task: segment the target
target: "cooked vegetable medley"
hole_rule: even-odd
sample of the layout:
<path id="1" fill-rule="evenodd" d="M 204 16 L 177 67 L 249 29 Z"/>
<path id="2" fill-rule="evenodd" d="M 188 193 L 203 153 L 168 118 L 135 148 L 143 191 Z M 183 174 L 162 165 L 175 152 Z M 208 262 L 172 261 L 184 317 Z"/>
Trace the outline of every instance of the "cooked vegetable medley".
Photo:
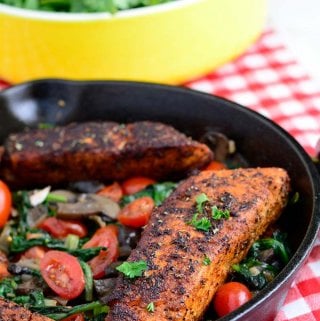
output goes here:
<path id="1" fill-rule="evenodd" d="M 148 221 L 153 207 L 161 204 L 170 194 L 177 184 L 173 182 L 159 183 L 144 177 L 135 177 L 119 184 L 118 182 L 105 186 L 94 193 L 84 193 L 78 194 L 70 190 L 62 190 L 52 191 L 48 188 L 35 191 L 20 191 L 13 193 L 13 205 L 15 209 L 11 218 L 7 223 L 0 237 L 1 258 L 0 269 L 0 296 L 18 303 L 31 310 L 47 316 L 55 320 L 64 320 L 70 316 L 79 316 L 93 320 L 102 320 L 108 311 L 108 307 L 104 305 L 105 299 L 111 292 L 115 283 L 115 277 L 120 273 L 131 279 L 141 276 L 147 268 L 146 261 L 124 262 L 138 241 L 141 229 Z M 254 243 L 246 259 L 241 263 L 234 266 L 228 282 L 221 289 L 215 297 L 213 306 L 218 316 L 229 313 L 252 297 L 251 291 L 259 290 L 274 278 L 289 258 L 284 234 L 276 230 L 271 237 L 264 238 Z M 196 229 L 205 230 L 206 226 L 201 217 L 204 207 L 208 200 L 206 194 L 202 193 L 196 199 L 196 213 L 190 224 Z M 6 205 L 11 204 L 11 196 L 6 191 L 6 185 L 1 181 L 1 191 L 5 196 L 1 215 L 6 219 L 8 210 Z M 213 206 L 211 210 L 213 219 L 228 219 L 230 214 Z M 91 211 L 94 198 L 98 202 L 106 201 L 107 206 L 104 210 Z M 73 208 L 77 209 L 82 204 L 83 213 L 73 213 Z M 210 259 L 204 256 L 203 265 L 211 265 Z M 154 308 L 151 301 L 148 311 Z"/>
<path id="2" fill-rule="evenodd" d="M 127 257 L 135 246 L 143 226 L 147 223 L 154 206 L 162 203 L 175 187 L 177 183 L 169 182 L 158 183 L 143 177 L 136 177 L 126 181 L 105 186 L 94 193 L 84 193 L 78 194 L 69 190 L 52 191 L 48 188 L 34 191 L 17 191 L 11 196 L 5 183 L 1 182 L 0 189 L 4 205 L 0 213 L 4 221 L 8 218 L 8 209 L 13 197 L 14 215 L 7 223 L 0 237 L 0 296 L 22 305 L 31 310 L 47 316 L 55 320 L 61 320 L 71 315 L 80 313 L 92 320 L 102 320 L 108 309 L 103 303 L 103 298 L 111 291 L 116 275 L 120 272 L 131 278 L 141 276 L 146 268 L 146 262 L 122 263 Z M 111 200 L 115 196 L 121 207 L 116 202 Z M 81 203 L 82 213 L 77 212 Z"/>
<path id="3" fill-rule="evenodd" d="M 21 8 L 36 10 L 59 12 L 85 13 L 96 12 L 109 12 L 114 13 L 120 10 L 125 10 L 133 8 L 143 7 L 155 5 L 170 2 L 177 0 L 0 0 L 0 3 L 10 5 Z"/>
<path id="4" fill-rule="evenodd" d="M 108 313 L 107 319 L 113 314 L 113 307 L 106 304 L 116 291 L 116 279 L 121 274 L 121 279 L 131 283 L 142 280 L 151 270 L 149 261 L 143 257 L 135 260 L 127 259 L 140 240 L 141 232 L 145 229 L 142 240 L 150 227 L 155 225 L 153 221 L 146 227 L 150 219 L 153 209 L 161 205 L 177 187 L 179 183 L 171 181 L 159 182 L 145 176 L 135 176 L 128 179 L 104 184 L 94 181 L 77 181 L 63 185 L 63 189 L 54 189 L 49 186 L 38 190 L 19 190 L 12 193 L 5 182 L 0 181 L 0 297 L 17 303 L 32 311 L 37 312 L 54 320 L 73 321 L 103 321 Z M 245 259 L 241 262 L 232 266 L 226 282 L 218 289 L 206 314 L 204 320 L 210 320 L 228 314 L 249 300 L 272 280 L 289 261 L 290 255 L 285 234 L 272 225 L 261 238 L 253 243 Z M 224 223 L 232 222 L 235 215 L 233 208 L 225 205 L 233 202 L 232 196 L 224 191 L 220 199 L 213 201 L 210 189 L 202 191 L 192 184 L 186 193 L 176 196 L 179 189 L 171 196 L 190 199 L 190 193 L 194 193 L 192 200 L 190 216 L 184 222 L 190 231 L 207 235 L 216 235 Z M 233 171 L 213 172 L 236 167 L 247 167 L 242 159 L 234 155 L 230 157 L 228 137 L 219 135 L 219 146 L 224 145 L 223 152 L 218 153 L 216 135 L 212 133 L 207 138 L 216 157 L 221 158 L 196 170 L 202 174 L 214 175 L 228 173 Z M 202 250 L 199 263 L 200 268 L 213 266 L 214 262 L 210 252 Z M 114 3 L 129 4 L 133 6 L 153 4 L 167 1 L 126 1 L 114 0 Z M 152 298 L 143 308 L 144 313 L 157 313 L 157 301 Z M 177 248 L 186 246 L 186 237 L 182 234 L 175 240 Z M 167 236 L 171 233 L 168 229 L 161 231 L 155 227 L 154 233 Z M 59 1 L 29 1 L 24 3 L 53 4 Z M 177 265 L 179 257 L 173 250 L 171 262 Z M 172 215 L 182 209 L 171 204 L 176 211 Z M 250 246 L 247 242 L 247 249 L 238 261 L 242 259 Z M 83 3 L 90 4 L 98 2 L 83 1 Z M 60 1 L 61 6 L 68 1 Z M 199 265 L 189 265 L 196 269 Z M 293 203 L 298 200 L 295 194 Z M 14 5 L 17 1 L 13 1 L 9 3 Z M 155 245 L 162 247 L 160 242 Z"/>

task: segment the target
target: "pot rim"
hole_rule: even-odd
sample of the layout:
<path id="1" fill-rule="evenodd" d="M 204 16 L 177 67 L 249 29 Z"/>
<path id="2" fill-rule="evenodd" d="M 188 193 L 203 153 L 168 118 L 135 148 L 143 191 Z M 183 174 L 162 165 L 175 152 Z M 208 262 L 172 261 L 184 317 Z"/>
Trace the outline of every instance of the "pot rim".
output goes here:
<path id="1" fill-rule="evenodd" d="M 107 12 L 85 13 L 50 12 L 20 8 L 4 4 L 0 4 L 0 14 L 5 14 L 13 17 L 37 20 L 41 20 L 61 22 L 86 22 L 116 19 L 125 19 L 151 15 L 184 8 L 201 2 L 205 2 L 208 0 L 177 0 L 174 1 L 146 7 L 136 8 L 119 11 L 113 14 Z"/>

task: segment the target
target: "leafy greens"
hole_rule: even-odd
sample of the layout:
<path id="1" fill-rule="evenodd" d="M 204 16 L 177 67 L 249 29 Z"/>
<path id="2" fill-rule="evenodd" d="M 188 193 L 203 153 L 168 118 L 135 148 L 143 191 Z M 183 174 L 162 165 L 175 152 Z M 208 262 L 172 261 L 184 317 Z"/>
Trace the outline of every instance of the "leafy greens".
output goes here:
<path id="1" fill-rule="evenodd" d="M 107 12 L 114 13 L 120 10 L 125 10 L 135 8 L 151 6 L 169 2 L 176 1 L 177 0 L 0 0 L 0 3 L 26 9 L 35 10 L 58 12 L 84 13 L 99 12 Z"/>

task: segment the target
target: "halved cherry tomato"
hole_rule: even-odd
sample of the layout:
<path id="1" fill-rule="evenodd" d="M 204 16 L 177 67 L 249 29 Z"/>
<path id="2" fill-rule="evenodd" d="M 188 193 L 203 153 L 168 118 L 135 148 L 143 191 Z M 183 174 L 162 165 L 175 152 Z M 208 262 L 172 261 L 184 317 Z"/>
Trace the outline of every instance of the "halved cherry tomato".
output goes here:
<path id="1" fill-rule="evenodd" d="M 213 301 L 213 305 L 215 310 L 219 317 L 226 315 L 230 313 L 251 299 L 252 295 L 248 288 L 244 284 L 237 282 L 229 282 L 224 284 L 220 287 L 216 293 Z"/>
<path id="2" fill-rule="evenodd" d="M 124 225 L 137 228 L 143 226 L 147 224 L 150 218 L 151 213 L 155 205 L 155 204 L 152 198 L 147 196 L 144 196 L 133 201 L 125 206 L 120 212 L 118 216 L 118 221 Z"/>
<path id="3" fill-rule="evenodd" d="M 9 188 L 4 182 L 0 180 L 0 228 L 4 226 L 6 223 L 10 215 L 11 211 L 12 201 L 12 197 Z"/>
<path id="4" fill-rule="evenodd" d="M 78 221 L 74 220 L 65 220 L 59 219 L 55 217 L 48 217 L 40 223 L 38 227 L 46 231 L 55 237 L 60 238 L 66 237 L 68 234 L 72 234 L 76 235 L 80 237 L 83 237 L 87 235 L 87 229 L 84 224 Z"/>
<path id="5" fill-rule="evenodd" d="M 47 251 L 45 247 L 39 246 L 33 246 L 24 252 L 22 256 L 25 258 L 32 259 L 42 259 Z"/>
<path id="6" fill-rule="evenodd" d="M 74 314 L 68 317 L 61 320 L 62 321 L 85 321 L 85 319 L 82 313 L 76 313 L 78 314 Z"/>
<path id="7" fill-rule="evenodd" d="M 134 194 L 144 189 L 148 186 L 154 184 L 155 182 L 154 180 L 146 177 L 132 177 L 122 182 L 122 188 L 123 192 L 125 195 L 129 195 Z"/>
<path id="8" fill-rule="evenodd" d="M 208 166 L 203 169 L 205 170 L 222 170 L 227 168 L 225 164 L 221 162 L 217 161 L 213 161 L 207 165 Z"/>
<path id="9" fill-rule="evenodd" d="M 42 276 L 50 288 L 57 294 L 61 297 L 68 300 L 73 299 L 77 297 L 81 294 L 84 289 L 85 285 L 85 280 L 83 271 L 77 258 L 65 252 L 53 250 L 47 252 L 41 260 L 40 263 L 40 271 Z"/>
<path id="10" fill-rule="evenodd" d="M 119 202 L 123 195 L 123 192 L 121 187 L 119 183 L 118 182 L 114 182 L 113 184 L 106 186 L 97 192 L 98 196 L 99 195 L 105 196 L 116 202 Z"/>
<path id="11" fill-rule="evenodd" d="M 83 248 L 88 248 L 101 246 L 107 248 L 107 250 L 103 250 L 95 257 L 88 262 L 92 270 L 93 276 L 94 279 L 98 279 L 104 277 L 106 268 L 112 263 L 116 261 L 119 255 L 118 246 L 118 240 L 117 236 L 119 231 L 115 225 L 107 225 L 107 226 L 99 228 L 88 242 L 84 244 Z"/>

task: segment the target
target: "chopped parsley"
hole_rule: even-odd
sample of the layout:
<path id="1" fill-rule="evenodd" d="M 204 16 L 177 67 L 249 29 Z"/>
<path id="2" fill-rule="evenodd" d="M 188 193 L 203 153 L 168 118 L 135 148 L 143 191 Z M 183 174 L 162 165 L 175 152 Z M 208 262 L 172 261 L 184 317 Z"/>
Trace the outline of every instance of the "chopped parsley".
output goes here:
<path id="1" fill-rule="evenodd" d="M 206 255 L 204 259 L 203 260 L 203 264 L 207 266 L 211 264 L 211 262 L 210 258 Z"/>
<path id="2" fill-rule="evenodd" d="M 127 277 L 131 279 L 142 276 L 143 273 L 146 269 L 147 271 L 147 265 L 146 261 L 140 260 L 141 261 L 131 262 L 125 262 L 118 266 L 116 269 L 122 273 Z"/>
<path id="3" fill-rule="evenodd" d="M 196 213 L 195 215 L 194 213 L 192 220 L 188 223 L 197 229 L 203 231 L 208 232 L 212 225 L 209 219 L 205 217 L 198 219 L 198 213 Z"/>
<path id="4" fill-rule="evenodd" d="M 229 210 L 222 210 L 217 208 L 219 207 L 215 206 L 212 206 L 212 218 L 216 220 L 223 218 L 228 219 L 230 217 L 230 213 Z"/>
<path id="5" fill-rule="evenodd" d="M 209 200 L 206 194 L 204 193 L 202 193 L 196 196 L 196 204 L 197 212 L 199 213 L 203 213 L 203 209 L 204 205 L 205 202 L 209 201 Z"/>
<path id="6" fill-rule="evenodd" d="M 295 192 L 294 194 L 289 201 L 290 204 L 296 204 L 299 200 L 300 196 L 298 192 Z"/>
<path id="7" fill-rule="evenodd" d="M 155 311 L 155 307 L 154 302 L 150 302 L 147 306 L 146 309 L 148 312 L 153 313 Z"/>

